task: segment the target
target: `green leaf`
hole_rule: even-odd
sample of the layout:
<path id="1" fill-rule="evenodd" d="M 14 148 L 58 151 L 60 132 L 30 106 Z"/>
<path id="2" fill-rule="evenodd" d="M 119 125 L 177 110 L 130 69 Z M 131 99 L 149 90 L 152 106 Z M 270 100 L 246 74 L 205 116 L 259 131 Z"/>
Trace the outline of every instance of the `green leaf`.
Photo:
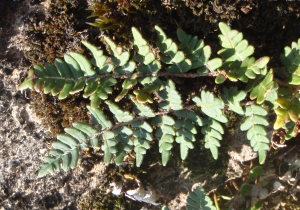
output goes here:
<path id="1" fill-rule="evenodd" d="M 146 93 L 144 92 L 146 91 L 140 90 L 135 90 L 134 93 L 136 96 L 137 101 L 140 103 L 145 103 L 147 102 L 152 103 L 153 101 L 153 99 Z"/>
<path id="2" fill-rule="evenodd" d="M 245 115 L 247 116 L 246 120 L 241 124 L 240 129 L 243 131 L 249 130 L 247 132 L 247 137 L 249 141 L 250 139 L 250 144 L 254 151 L 258 152 L 259 159 L 259 163 L 261 164 L 265 161 L 266 157 L 267 150 L 269 150 L 269 140 L 266 135 L 266 130 L 265 132 L 264 126 L 268 126 L 268 122 L 264 119 L 267 114 L 267 112 L 263 107 L 256 105 L 251 105 L 246 107 Z"/>
<path id="3" fill-rule="evenodd" d="M 214 58 L 214 59 L 207 61 L 206 66 L 206 68 L 210 70 L 212 72 L 216 70 L 217 69 L 222 66 L 222 60 L 219 58 Z"/>
<path id="4" fill-rule="evenodd" d="M 256 98 L 257 103 L 260 104 L 264 102 L 267 97 L 271 92 L 275 84 L 275 83 L 273 80 L 273 72 L 272 68 L 269 72 L 259 84 L 254 87 L 250 94 L 250 99 L 252 99 L 252 100 Z"/>
<path id="5" fill-rule="evenodd" d="M 117 151 L 116 146 L 118 142 L 116 141 L 115 140 L 115 133 L 110 131 L 108 131 L 101 135 L 101 138 L 103 142 L 101 149 L 104 151 L 104 161 L 106 164 L 110 163 L 111 160 L 113 156 Z"/>
<path id="6" fill-rule="evenodd" d="M 284 54 L 282 54 L 280 55 L 280 59 L 284 66 L 286 71 L 289 75 L 287 80 L 289 84 L 295 85 L 299 85 L 300 83 L 300 79 L 299 75 L 300 71 L 300 52 L 299 47 L 300 39 L 298 39 L 298 45 L 296 42 L 292 42 L 291 47 L 286 46 L 284 49 Z"/>
<path id="7" fill-rule="evenodd" d="M 143 73 L 154 73 L 158 72 L 161 68 L 161 65 L 159 61 L 155 60 L 153 62 L 146 65 L 142 65 L 137 67 L 137 71 Z"/>
<path id="8" fill-rule="evenodd" d="M 40 169 L 38 173 L 38 178 L 44 177 L 45 176 L 50 173 L 51 174 L 53 174 L 55 172 L 54 168 L 52 164 L 42 164 Z"/>
<path id="9" fill-rule="evenodd" d="M 216 77 L 215 82 L 217 84 L 221 84 L 225 82 L 226 78 L 224 75 L 220 74 Z"/>
<path id="10" fill-rule="evenodd" d="M 67 135 L 62 134 L 58 134 L 60 135 L 57 135 L 57 138 L 58 140 L 66 145 L 67 145 L 71 148 L 73 148 L 77 146 L 78 142 L 73 138 Z"/>
<path id="11" fill-rule="evenodd" d="M 97 108 L 92 108 L 91 106 L 87 106 L 87 109 L 91 112 L 92 120 L 93 118 L 93 123 L 99 125 L 98 128 L 99 130 L 103 130 L 112 126 L 112 125 L 111 121 L 109 121 L 103 111 Z"/>
<path id="12" fill-rule="evenodd" d="M 177 130 L 176 131 L 176 142 L 180 144 L 180 149 L 181 159 L 184 160 L 185 160 L 188 154 L 189 149 L 193 149 L 194 147 L 193 143 L 196 139 L 194 135 L 195 134 L 197 133 L 196 129 L 192 121 L 190 120 L 186 117 L 186 118 L 178 120 L 175 122 L 174 126 Z"/>
<path id="13" fill-rule="evenodd" d="M 152 141 L 152 138 L 150 132 L 152 132 L 152 128 L 151 127 L 148 123 L 144 122 L 136 121 L 131 124 L 136 129 L 133 131 L 133 135 L 134 139 L 133 140 L 134 150 L 136 154 L 136 166 L 139 167 L 142 163 L 144 156 L 146 153 L 147 149 L 151 148 L 150 147 L 150 143 L 148 142 Z"/>
<path id="14" fill-rule="evenodd" d="M 108 94 L 110 94 L 114 91 L 113 90 L 111 86 L 115 85 L 117 82 L 118 81 L 114 78 L 110 77 L 111 78 L 101 78 L 99 82 L 98 81 L 98 85 L 90 97 L 91 102 L 91 106 L 94 108 L 97 108 L 99 105 L 101 101 L 101 99 L 104 100 L 108 98 Z"/>
<path id="15" fill-rule="evenodd" d="M 162 206 L 161 210 L 169 210 L 168 206 L 164 205 L 165 206 Z"/>
<path id="16" fill-rule="evenodd" d="M 252 189 L 252 185 L 251 184 L 243 183 L 240 188 L 240 192 L 242 196 L 245 196 L 247 192 L 248 192 Z"/>
<path id="17" fill-rule="evenodd" d="M 230 87 L 229 89 L 225 88 L 223 88 L 223 93 L 221 96 L 225 104 L 229 106 L 230 110 L 234 111 L 235 112 L 240 115 L 243 115 L 244 113 L 244 112 L 240 104 L 241 101 L 245 99 L 246 95 L 247 95 L 246 92 L 242 91 L 238 91 L 236 87 Z"/>
<path id="18" fill-rule="evenodd" d="M 55 64 L 62 77 L 68 79 L 72 78 L 73 76 L 68 66 L 63 60 L 56 58 L 55 60 Z M 58 97 L 60 100 L 66 98 L 72 90 L 74 86 L 75 82 L 70 80 L 66 80 L 66 81 L 61 91 L 60 92 Z"/>
<path id="19" fill-rule="evenodd" d="M 116 102 L 120 101 L 128 92 L 129 90 L 137 84 L 137 74 L 133 74 L 130 78 L 125 79 L 122 85 L 123 89 L 121 92 L 115 99 Z"/>
<path id="20" fill-rule="evenodd" d="M 130 96 L 130 98 L 134 104 L 135 104 L 137 109 L 134 111 L 140 116 L 150 117 L 154 117 L 156 116 L 154 112 L 153 112 L 151 108 L 150 108 L 146 105 L 140 102 L 132 96 Z"/>
<path id="21" fill-rule="evenodd" d="M 198 186 L 193 191 L 189 193 L 187 200 L 187 204 L 186 209 L 189 210 L 216 210 L 216 209 L 213 205 L 213 203 L 209 197 L 209 196 L 206 195 L 204 190 L 202 187 Z"/>
<path id="22" fill-rule="evenodd" d="M 230 34 L 228 33 L 232 30 L 231 29 L 226 23 L 222 22 L 221 22 L 217 25 L 219 25 L 220 30 L 223 35 L 225 35 Z"/>
<path id="23" fill-rule="evenodd" d="M 92 65 L 91 64 L 88 60 L 87 58 L 80 54 L 78 53 L 72 52 L 71 51 L 70 56 L 74 58 L 80 66 L 80 67 L 83 72 L 84 76 L 91 76 L 95 75 L 96 72 L 92 69 Z"/>
<path id="24" fill-rule="evenodd" d="M 91 137 L 91 139 L 89 141 L 89 145 L 96 147 L 99 147 L 99 141 L 97 137 L 94 136 L 97 134 L 97 130 L 90 125 L 86 123 L 80 122 L 75 122 L 77 123 L 73 123 L 73 127 L 79 130 L 85 134 L 89 137 Z"/>
<path id="25" fill-rule="evenodd" d="M 88 145 L 95 146 L 99 146 L 99 142 L 97 138 L 93 136 L 98 132 L 91 125 L 84 123 L 73 123 L 74 128 L 65 128 L 65 132 L 70 135 L 61 134 L 57 136 L 58 141 L 52 143 L 52 148 L 49 153 L 49 156 L 46 156 L 39 172 L 38 176 L 43 177 L 49 173 L 53 173 L 60 170 L 61 168 L 66 171 L 70 168 L 76 168 L 79 157 L 79 151 L 84 148 L 88 147 Z"/>
<path id="26" fill-rule="evenodd" d="M 152 120 L 151 124 L 157 127 L 157 129 L 155 133 L 156 137 L 159 138 L 159 151 L 162 155 L 162 163 L 165 167 L 169 159 L 170 155 L 170 150 L 172 149 L 175 135 L 175 130 L 172 126 L 176 123 L 175 122 L 173 118 L 167 115 L 162 115 L 164 116 L 157 116 Z"/>
<path id="27" fill-rule="evenodd" d="M 249 58 L 254 52 L 254 47 L 248 44 L 247 40 L 243 39 L 243 34 L 235 30 L 231 30 L 229 26 L 224 23 L 219 23 L 219 27 L 222 33 L 218 37 L 223 48 L 217 52 L 222 57 L 223 61 L 223 65 L 222 65 L 221 69 L 226 72 L 226 77 L 230 79 L 231 81 L 235 81 L 239 80 L 246 83 L 250 79 L 255 79 L 256 75 L 263 73 L 263 68 L 265 68 L 265 64 L 268 62 L 268 58 L 266 57 L 263 58 L 256 63 L 254 58 Z M 218 85 L 222 82 L 221 77 L 216 81 Z"/>
<path id="28" fill-rule="evenodd" d="M 31 69 L 28 71 L 28 75 L 26 79 L 25 77 L 25 79 L 21 84 L 18 89 L 21 90 L 28 89 L 26 88 L 33 89 L 34 85 L 34 71 L 35 70 Z"/>
<path id="29" fill-rule="evenodd" d="M 131 138 L 130 140 L 129 136 L 132 135 L 132 130 L 127 127 L 123 127 L 120 131 L 120 132 L 115 138 L 115 139 L 118 143 L 115 148 L 117 150 L 115 154 L 115 163 L 118 165 L 120 165 L 125 157 L 127 152 L 130 152 L 132 148 L 131 147 L 130 145 L 132 145 Z"/>
<path id="30" fill-rule="evenodd" d="M 199 108 L 200 107 L 202 112 L 208 116 L 220 122 L 225 123 L 228 121 L 228 120 L 224 114 L 223 116 L 222 110 L 220 110 L 224 108 L 224 104 L 223 101 L 217 98 L 215 98 L 213 94 L 209 92 L 203 91 L 201 91 L 201 98 L 194 96 L 192 99 L 196 104 Z"/>
<path id="31" fill-rule="evenodd" d="M 191 69 L 192 64 L 190 60 L 188 59 L 186 59 L 181 62 L 177 64 L 172 65 L 167 68 L 167 71 L 173 73 L 181 73 L 186 72 Z"/>
<path id="32" fill-rule="evenodd" d="M 284 126 L 285 123 L 290 121 L 297 122 L 300 115 L 300 104 L 299 99 L 295 98 L 280 97 L 274 102 L 280 106 L 274 110 L 277 115 L 277 117 L 273 127 L 276 130 Z"/>
<path id="33" fill-rule="evenodd" d="M 162 165 L 165 166 L 169 160 L 170 156 L 170 150 L 171 150 L 173 146 L 172 144 L 174 140 L 174 136 L 169 134 L 163 134 L 159 141 L 159 151 L 162 155 Z"/>
<path id="34" fill-rule="evenodd" d="M 86 46 L 91 52 L 93 57 L 92 61 L 93 65 L 98 66 L 96 67 L 101 68 L 105 63 L 107 59 L 107 58 L 108 57 L 103 55 L 103 51 L 102 50 L 98 50 L 95 46 L 85 41 L 82 41 L 82 44 Z"/>
<path id="35" fill-rule="evenodd" d="M 183 42 L 188 43 L 191 39 L 191 35 L 186 34 L 182 29 L 178 29 L 177 32 L 177 36 L 180 42 Z"/>
<path id="36" fill-rule="evenodd" d="M 109 48 L 111 53 L 114 57 L 111 59 L 114 65 L 119 66 L 124 66 L 128 61 L 130 56 L 129 52 L 122 52 L 122 48 L 116 46 L 114 42 L 109 38 L 105 36 L 104 35 L 104 39 L 107 44 Z"/>
<path id="37" fill-rule="evenodd" d="M 80 149 L 82 149 L 88 146 L 86 143 L 87 139 L 87 136 L 82 132 L 78 129 L 74 128 L 65 128 L 64 131 L 74 138 L 79 142 L 78 147 L 79 145 Z"/>
<path id="38" fill-rule="evenodd" d="M 86 83 L 86 87 L 84 88 L 84 92 L 83 96 L 84 98 L 88 98 L 89 97 L 95 93 L 98 86 L 98 80 L 100 80 L 96 77 L 92 77 L 94 78 L 90 78 Z"/>
<path id="39" fill-rule="evenodd" d="M 170 80 L 168 80 L 166 85 L 166 89 L 163 91 L 162 91 L 159 93 L 163 99 L 165 99 L 166 100 L 162 102 L 158 105 L 164 109 L 167 109 L 178 110 L 182 109 L 182 102 L 181 97 L 177 91 L 174 83 Z"/>
<path id="40" fill-rule="evenodd" d="M 118 74 L 130 74 L 135 70 L 136 66 L 135 62 L 131 61 L 129 61 L 129 62 L 122 66 L 117 67 L 114 69 L 114 73 L 115 72 Z"/>
<path id="41" fill-rule="evenodd" d="M 82 71 L 81 70 L 79 65 L 75 59 L 69 55 L 67 54 L 65 54 L 64 57 L 64 59 L 70 70 L 72 74 L 72 78 L 78 79 L 77 78 L 82 78 L 76 81 L 71 91 L 70 90 L 70 94 L 72 94 L 76 93 L 80 91 L 84 88 L 85 82 L 84 80 L 82 77 L 84 76 Z"/>
<path id="42" fill-rule="evenodd" d="M 133 27 L 132 28 L 132 32 L 135 44 L 138 46 L 140 46 L 147 45 L 147 44 L 146 40 L 142 37 L 141 33 L 139 32 L 137 28 Z"/>
<path id="43" fill-rule="evenodd" d="M 64 78 L 60 78 L 62 77 L 60 72 L 59 72 L 55 66 L 49 63 L 45 63 L 45 67 L 49 73 L 50 73 L 51 77 L 55 77 L 55 79 L 50 79 L 46 81 L 45 86 L 47 87 L 46 83 L 47 84 L 48 82 L 51 83 L 53 82 L 54 84 L 55 85 L 48 88 L 51 89 L 51 93 L 53 96 L 57 95 L 61 91 L 65 84 L 65 80 Z M 74 89 L 73 87 L 73 90 L 69 92 L 71 93 Z"/>
<path id="44" fill-rule="evenodd" d="M 210 119 L 207 120 L 207 125 L 203 127 L 202 126 L 201 133 L 205 135 L 204 140 L 205 144 L 205 148 L 210 149 L 211 152 L 214 159 L 216 160 L 218 157 L 218 147 L 220 147 L 220 145 L 219 141 L 222 140 L 222 135 L 224 132 L 223 128 L 220 123 L 214 120 Z"/>
<path id="45" fill-rule="evenodd" d="M 105 101 L 105 102 L 108 106 L 110 111 L 114 114 L 114 118 L 116 118 L 118 122 L 128 122 L 133 120 L 133 116 L 127 111 L 125 111 L 121 110 L 118 106 L 113 103 L 109 101 Z"/>
<path id="46" fill-rule="evenodd" d="M 254 167 L 254 168 L 250 170 L 249 177 L 251 180 L 255 180 L 256 178 L 264 173 L 263 167 L 261 166 L 258 166 Z"/>

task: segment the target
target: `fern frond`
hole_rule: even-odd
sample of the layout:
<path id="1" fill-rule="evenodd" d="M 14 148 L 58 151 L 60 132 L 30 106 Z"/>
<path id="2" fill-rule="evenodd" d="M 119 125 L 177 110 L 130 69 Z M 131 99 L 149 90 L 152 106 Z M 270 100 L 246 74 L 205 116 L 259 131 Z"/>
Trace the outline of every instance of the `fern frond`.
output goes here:
<path id="1" fill-rule="evenodd" d="M 146 41 L 142 36 L 140 32 L 134 27 L 132 28 L 132 32 L 134 40 L 134 47 L 137 53 L 134 57 L 135 60 L 140 63 L 145 64 L 143 65 L 138 67 L 137 70 L 142 72 L 143 73 L 155 73 L 159 71 L 161 66 L 158 60 L 155 59 L 155 55 L 150 51 L 150 47 Z M 160 67 L 158 68 L 152 68 L 154 67 Z"/>
<path id="2" fill-rule="evenodd" d="M 300 39 L 298 39 L 298 42 L 292 42 L 291 47 L 287 46 L 284 49 L 284 54 L 282 54 L 280 55 L 280 59 L 284 66 L 285 66 L 286 70 L 288 73 L 288 78 L 287 80 L 289 84 L 295 85 L 299 85 L 300 83 Z"/>
<path id="3" fill-rule="evenodd" d="M 115 147 L 116 149 L 115 158 L 115 162 L 118 166 L 119 165 L 123 162 L 123 160 L 127 153 L 132 151 L 132 149 L 131 145 L 133 145 L 132 139 L 129 137 L 132 135 L 133 131 L 129 127 L 125 126 L 121 128 L 120 128 L 113 132 L 116 134 L 115 140 L 117 143 Z"/>
<path id="4" fill-rule="evenodd" d="M 82 77 L 84 76 L 83 71 L 82 72 L 80 66 L 78 63 L 74 58 L 67 54 L 65 54 L 64 57 L 64 59 L 72 73 L 73 78 L 75 79 L 75 83 L 71 91 L 70 90 L 70 94 L 73 94 L 79 92 L 84 88 L 85 82 L 83 78 Z M 46 65 L 46 69 L 49 69 L 49 72 L 52 67 L 56 68 L 53 66 L 47 66 L 47 63 Z M 46 81 L 45 86 L 46 88 L 46 85 L 47 81 Z M 45 92 L 44 90 L 45 94 L 47 94 L 46 91 Z M 53 71 L 55 71 L 54 68 Z"/>
<path id="5" fill-rule="evenodd" d="M 220 22 L 219 26 L 221 33 L 218 37 L 219 37 L 220 43 L 223 48 L 217 52 L 224 61 L 222 67 L 226 72 L 226 77 L 230 79 L 231 81 L 235 81 L 239 80 L 243 82 L 248 82 L 249 79 L 255 79 L 256 75 L 265 74 L 266 72 L 266 66 L 269 61 L 269 57 L 265 56 L 257 60 L 252 57 L 248 57 L 254 53 L 254 47 L 251 45 L 249 45 L 247 40 L 243 39 L 243 34 L 236 30 L 232 30 L 227 24 Z M 224 77 L 221 75 L 216 78 L 216 82 L 219 83 L 223 81 L 220 77 Z"/>
<path id="6" fill-rule="evenodd" d="M 207 92 L 203 90 L 202 92 L 201 90 L 201 98 L 197 96 L 193 96 L 192 100 L 195 102 L 198 107 L 200 107 L 202 112 L 206 115 L 218 121 L 223 123 L 227 123 L 228 119 L 226 117 L 222 112 L 223 107 L 224 109 L 224 104 L 222 100 L 218 98 L 215 98 L 213 94 L 209 92 Z"/>
<path id="7" fill-rule="evenodd" d="M 152 136 L 151 134 L 153 130 L 151 126 L 145 121 L 144 122 L 140 121 L 135 121 L 131 123 L 131 126 L 134 128 L 133 133 L 133 142 L 134 150 L 136 157 L 136 166 L 139 168 L 147 151 L 150 147 L 150 141 L 153 141 Z"/>
<path id="8" fill-rule="evenodd" d="M 267 115 L 267 111 L 262 107 L 257 105 L 251 105 L 246 107 L 245 116 L 247 116 L 245 122 L 241 124 L 240 129 L 243 131 L 247 131 L 247 139 L 250 140 L 250 144 L 254 151 L 258 152 L 259 160 L 260 164 L 261 164 L 265 161 L 266 157 L 267 150 L 269 150 L 269 140 L 266 135 L 268 135 L 267 134 L 264 128 L 266 126 L 269 124 L 265 117 Z"/>
<path id="9" fill-rule="evenodd" d="M 254 50 L 254 46 L 248 45 L 248 41 L 244 39 L 243 40 L 243 35 L 242 33 L 237 31 L 238 30 L 231 30 L 230 26 L 220 21 L 219 26 L 220 30 L 222 34 L 218 35 L 220 42 L 221 46 L 225 49 L 223 49 L 218 52 L 221 56 L 226 62 L 241 61 L 245 60 L 248 57 L 253 54 Z"/>
<path id="10" fill-rule="evenodd" d="M 112 93 L 112 88 L 110 88 L 118 82 L 114 77 L 99 78 L 98 75 L 105 74 L 111 72 L 114 67 L 110 64 L 105 64 L 107 58 L 101 54 L 103 52 L 98 50 L 92 45 L 86 42 L 83 42 L 91 51 L 94 57 L 90 63 L 82 54 L 70 52 L 70 55 L 66 54 L 64 56 L 64 60 L 60 59 L 55 59 L 55 65 L 48 63 L 45 64 L 45 68 L 40 65 L 35 65 L 33 71 L 31 70 L 27 78 L 20 87 L 20 89 L 29 88 L 33 88 L 38 91 L 43 90 L 45 94 L 50 92 L 54 96 L 59 95 L 58 98 L 62 99 L 66 98 L 70 94 L 74 94 L 84 89 L 83 97 L 90 98 L 92 107 L 97 107 L 101 100 L 107 99 L 108 95 Z M 93 69 L 92 63 L 93 62 L 96 66 L 96 70 Z"/>
<path id="11" fill-rule="evenodd" d="M 158 40 L 156 44 L 160 50 L 160 52 L 164 54 L 165 56 L 160 60 L 163 62 L 167 64 L 171 64 L 173 65 L 167 67 L 167 71 L 173 73 L 181 73 L 186 72 L 190 70 L 192 65 L 191 61 L 185 57 L 184 53 L 182 51 L 178 51 L 178 47 L 176 43 L 174 42 L 169 38 L 168 39 L 166 35 L 164 32 L 159 26 L 155 26 L 155 30 L 157 34 Z"/>
<path id="12" fill-rule="evenodd" d="M 216 209 L 213 205 L 213 203 L 209 197 L 210 196 L 207 196 L 203 188 L 199 186 L 189 193 L 189 195 L 187 199 L 187 204 L 186 209 L 189 210 L 216 210 Z"/>
<path id="13" fill-rule="evenodd" d="M 170 155 L 170 150 L 172 149 L 175 135 L 175 130 L 174 128 L 175 120 L 171 117 L 167 115 L 161 115 L 163 116 L 158 116 L 153 119 L 151 123 L 153 125 L 157 127 L 155 134 L 156 137 L 159 138 L 159 151 L 162 155 L 162 163 L 165 167 L 169 159 Z"/>
<path id="14" fill-rule="evenodd" d="M 166 100 L 160 103 L 159 104 L 160 107 L 167 110 L 171 109 L 174 110 L 180 110 L 183 108 L 182 103 L 181 97 L 177 91 L 174 83 L 170 80 L 168 80 L 166 84 L 165 89 L 159 92 L 160 97 Z"/>
<path id="15" fill-rule="evenodd" d="M 183 115 L 183 113 L 181 112 L 175 112 L 175 116 L 176 115 L 181 119 L 176 120 L 174 126 L 176 129 L 176 142 L 180 144 L 180 149 L 181 159 L 184 160 L 185 160 L 188 154 L 189 149 L 193 149 L 194 147 L 193 143 L 191 142 L 195 142 L 196 138 L 195 139 L 195 134 L 197 134 L 197 131 L 194 123 L 191 119 L 190 120 L 188 115 Z"/>
<path id="16" fill-rule="evenodd" d="M 218 157 L 218 147 L 220 147 L 220 145 L 219 141 L 222 140 L 222 134 L 224 134 L 224 132 L 223 128 L 221 124 L 215 120 L 211 119 L 206 119 L 206 121 L 205 126 L 201 128 L 201 133 L 205 135 L 204 140 L 205 144 L 205 148 L 210 149 L 211 152 L 214 159 L 216 160 Z"/>
<path id="17" fill-rule="evenodd" d="M 73 128 L 66 128 L 65 130 L 68 135 L 61 134 L 57 136 L 58 141 L 52 143 L 53 148 L 49 152 L 49 156 L 46 156 L 43 164 L 42 164 L 37 177 L 43 177 L 49 173 L 53 173 L 56 171 L 60 171 L 61 167 L 66 171 L 70 168 L 75 168 L 77 164 L 79 156 L 79 151 L 84 148 L 89 146 L 93 146 L 98 147 L 99 145 L 99 139 L 93 136 L 97 133 L 97 130 L 90 125 L 85 123 L 73 123 Z"/>
<path id="18" fill-rule="evenodd" d="M 210 46 L 204 46 L 204 42 L 201 38 L 200 41 L 197 36 L 192 36 L 185 33 L 182 29 L 178 29 L 177 32 L 177 36 L 180 42 L 181 42 L 178 47 L 180 49 L 184 52 L 186 57 L 191 60 L 192 64 L 191 69 L 197 69 L 198 74 L 199 73 L 205 73 L 214 71 L 222 65 L 222 61 L 220 58 L 216 58 L 209 60 L 209 59 L 211 55 L 211 50 Z"/>

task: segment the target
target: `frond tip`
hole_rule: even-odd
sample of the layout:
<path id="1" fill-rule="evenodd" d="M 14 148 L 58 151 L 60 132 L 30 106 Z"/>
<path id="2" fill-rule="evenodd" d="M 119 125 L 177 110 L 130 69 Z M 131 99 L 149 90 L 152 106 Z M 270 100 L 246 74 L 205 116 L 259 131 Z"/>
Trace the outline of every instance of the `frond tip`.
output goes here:
<path id="1" fill-rule="evenodd" d="M 37 177 L 43 177 L 49 173 L 53 173 L 62 169 L 66 171 L 70 168 L 72 169 L 76 167 L 78 161 L 79 155 L 79 151 L 89 146 L 99 147 L 99 139 L 93 136 L 97 133 L 97 130 L 90 125 L 85 123 L 73 123 L 73 128 L 66 128 L 65 131 L 67 135 L 62 134 L 57 136 L 58 141 L 52 143 L 53 150 L 52 148 L 49 152 L 49 155 L 44 158 L 44 163 L 42 164 Z"/>
<path id="2" fill-rule="evenodd" d="M 250 144 L 254 151 L 258 152 L 259 159 L 259 163 L 261 164 L 265 162 L 267 150 L 269 150 L 269 139 L 267 138 L 267 134 L 265 130 L 264 126 L 267 126 L 269 124 L 265 118 L 266 114 L 267 116 L 267 112 L 263 107 L 256 105 L 251 105 L 246 107 L 245 115 L 247 116 L 246 120 L 241 124 L 240 129 L 243 131 L 247 131 L 247 137 L 249 141 L 250 139 Z"/>

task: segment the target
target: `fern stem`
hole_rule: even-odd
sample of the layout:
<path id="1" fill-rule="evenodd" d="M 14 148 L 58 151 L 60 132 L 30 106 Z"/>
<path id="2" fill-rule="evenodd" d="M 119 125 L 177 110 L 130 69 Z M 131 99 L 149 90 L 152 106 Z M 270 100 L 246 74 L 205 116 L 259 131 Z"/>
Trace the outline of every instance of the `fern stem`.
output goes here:
<path id="1" fill-rule="evenodd" d="M 213 72 L 201 74 L 197 73 L 171 73 L 167 72 L 151 73 L 146 73 L 148 74 L 141 73 L 137 74 L 138 79 L 139 78 L 148 77 L 172 77 L 191 78 L 204 77 L 208 76 L 215 77 L 219 75 L 219 72 L 215 72 L 217 71 Z M 111 78 L 126 79 L 131 77 L 133 75 L 131 74 L 110 74 L 106 73 L 108 74 L 103 74 L 85 77 L 71 78 L 56 77 L 46 76 L 42 78 L 48 79 L 63 80 L 68 81 L 72 81 L 76 82 L 76 81 L 84 79 L 86 81 L 88 81 L 95 78 L 95 77 L 102 78 Z M 38 78 L 40 77 L 36 77 L 34 79 Z"/>
<path id="2" fill-rule="evenodd" d="M 131 121 L 119 123 L 105 129 L 101 130 L 97 133 L 94 135 L 90 137 L 84 142 L 82 143 L 86 143 L 90 140 L 94 138 L 98 137 L 108 131 L 114 130 L 118 128 L 126 126 L 130 124 L 135 121 L 143 121 L 148 119 L 151 117 L 140 116 L 135 118 Z M 155 116 L 164 115 L 169 114 L 174 112 L 176 110 L 168 109 L 170 110 L 165 110 L 158 112 L 155 113 Z M 196 108 L 198 106 L 194 105 L 189 105 L 182 108 L 186 110 L 191 110 Z"/>

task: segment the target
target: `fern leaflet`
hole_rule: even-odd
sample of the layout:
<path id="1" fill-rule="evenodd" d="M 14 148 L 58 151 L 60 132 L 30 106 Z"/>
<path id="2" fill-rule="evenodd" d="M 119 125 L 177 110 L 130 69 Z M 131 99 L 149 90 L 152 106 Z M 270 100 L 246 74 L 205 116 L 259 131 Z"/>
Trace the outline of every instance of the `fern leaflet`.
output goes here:
<path id="1" fill-rule="evenodd" d="M 192 99 L 196 104 L 199 108 L 200 107 L 202 112 L 206 115 L 220 122 L 225 123 L 228 121 L 228 120 L 224 114 L 223 116 L 222 109 L 224 108 L 224 104 L 222 100 L 218 98 L 215 98 L 213 94 L 209 92 L 203 91 L 201 91 L 201 98 L 197 97 L 199 96 L 194 96 Z"/>
<path id="2" fill-rule="evenodd" d="M 222 134 L 224 134 L 224 132 L 223 128 L 220 123 L 215 120 L 211 119 L 206 119 L 206 123 L 204 123 L 205 126 L 201 128 L 201 133 L 205 135 L 204 140 L 205 144 L 205 148 L 210 149 L 211 152 L 214 159 L 217 159 L 218 157 L 218 147 L 220 147 L 220 145 L 219 141 L 222 140 Z"/>
<path id="3" fill-rule="evenodd" d="M 267 150 L 269 150 L 269 140 L 266 135 L 267 135 L 264 126 L 266 126 L 269 124 L 265 118 L 266 114 L 267 116 L 267 112 L 263 107 L 256 105 L 251 105 L 246 107 L 245 115 L 247 116 L 245 122 L 241 124 L 240 128 L 243 132 L 247 130 L 247 137 L 249 141 L 250 139 L 250 144 L 254 151 L 258 152 L 259 160 L 260 164 L 261 164 L 265 161 L 266 157 Z"/>
<path id="4" fill-rule="evenodd" d="M 199 40 L 197 36 L 192 36 L 185 33 L 182 29 L 178 29 L 177 31 L 177 35 L 180 42 L 181 42 L 177 48 L 182 49 L 188 59 L 190 59 L 192 63 L 191 69 L 197 69 L 198 74 L 199 73 L 207 73 L 207 70 L 212 71 L 210 72 L 214 71 L 222 65 L 222 61 L 220 58 L 216 58 L 209 60 L 209 59 L 211 55 L 211 50 L 210 46 L 204 46 L 204 42 L 203 39 Z"/>

